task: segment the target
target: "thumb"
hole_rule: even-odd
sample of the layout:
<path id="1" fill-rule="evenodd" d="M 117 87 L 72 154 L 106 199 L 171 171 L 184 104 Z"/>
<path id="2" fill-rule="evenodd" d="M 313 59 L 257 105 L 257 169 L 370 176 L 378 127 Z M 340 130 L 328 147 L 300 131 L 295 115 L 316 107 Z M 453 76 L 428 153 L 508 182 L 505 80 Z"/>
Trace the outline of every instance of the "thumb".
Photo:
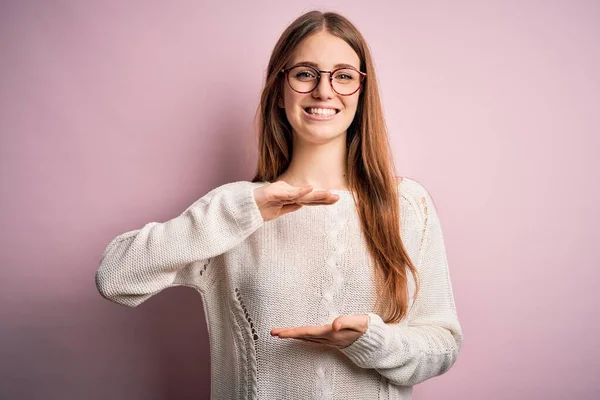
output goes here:
<path id="1" fill-rule="evenodd" d="M 350 329 L 359 332 L 365 332 L 368 326 L 369 319 L 368 315 L 364 314 L 358 315 L 343 315 L 338 317 L 334 320 L 332 324 L 332 328 L 334 331 L 338 331 L 342 329 Z"/>
<path id="2" fill-rule="evenodd" d="M 281 212 L 280 210 L 279 216 L 285 215 L 285 214 L 293 212 L 298 210 L 304 206 L 301 204 L 295 203 L 291 203 L 293 204 L 288 204 L 281 207 Z"/>

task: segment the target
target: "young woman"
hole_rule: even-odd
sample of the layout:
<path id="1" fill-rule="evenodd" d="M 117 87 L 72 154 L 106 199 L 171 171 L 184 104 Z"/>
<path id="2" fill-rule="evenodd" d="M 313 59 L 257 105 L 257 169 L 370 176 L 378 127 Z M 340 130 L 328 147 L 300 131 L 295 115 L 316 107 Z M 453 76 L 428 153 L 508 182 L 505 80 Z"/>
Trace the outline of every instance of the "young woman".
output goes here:
<path id="1" fill-rule="evenodd" d="M 349 21 L 338 14 L 313 11 L 301 16 L 285 30 L 272 52 L 259 110 L 259 156 L 257 172 L 253 180 L 228 183 L 209 192 L 175 218 L 164 223 L 151 222 L 137 230 L 120 234 L 105 249 L 95 281 L 103 297 L 133 308 L 168 287 L 185 285 L 196 289 L 203 299 L 210 338 L 212 369 L 212 399 L 410 399 L 413 385 L 446 372 L 456 361 L 463 338 L 456 312 L 440 223 L 430 195 L 415 179 L 396 179 L 371 56 L 363 37 Z"/>

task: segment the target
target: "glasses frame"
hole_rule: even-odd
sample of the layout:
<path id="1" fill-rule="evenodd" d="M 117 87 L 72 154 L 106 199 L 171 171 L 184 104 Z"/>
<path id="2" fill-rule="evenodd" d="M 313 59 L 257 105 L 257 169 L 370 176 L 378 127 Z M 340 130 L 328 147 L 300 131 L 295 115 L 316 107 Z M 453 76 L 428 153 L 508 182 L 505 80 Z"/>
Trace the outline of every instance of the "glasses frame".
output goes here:
<path id="1" fill-rule="evenodd" d="M 349 96 L 354 94 L 362 88 L 363 82 L 367 75 L 367 74 L 355 68 L 350 66 L 342 67 L 335 69 L 331 71 L 323 70 L 319 70 L 315 67 L 308 65 L 302 64 L 298 64 L 291 67 L 281 69 L 280 72 L 285 74 L 286 81 L 291 89 L 298 93 L 306 94 L 310 93 L 316 89 L 319 85 L 322 75 L 326 73 L 329 74 L 330 85 L 333 91 L 337 94 L 341 96 Z M 313 89 L 305 92 L 299 91 L 293 88 L 289 80 L 289 71 L 297 67 L 304 67 L 309 68 L 316 72 L 317 82 Z M 334 73 L 340 70 L 344 70 L 346 69 L 350 69 L 355 71 L 359 73 L 360 78 L 359 85 L 357 89 L 351 93 L 347 94 L 342 94 L 336 91 L 333 85 L 333 77 Z"/>

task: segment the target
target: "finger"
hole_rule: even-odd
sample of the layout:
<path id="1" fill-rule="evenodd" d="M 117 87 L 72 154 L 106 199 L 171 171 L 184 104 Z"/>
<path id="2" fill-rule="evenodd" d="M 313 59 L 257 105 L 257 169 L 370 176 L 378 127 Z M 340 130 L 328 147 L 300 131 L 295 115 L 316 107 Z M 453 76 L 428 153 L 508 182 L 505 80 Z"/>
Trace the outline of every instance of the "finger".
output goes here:
<path id="1" fill-rule="evenodd" d="M 270 332 L 271 335 L 277 335 L 282 332 L 285 331 L 290 331 L 296 328 L 292 327 L 288 327 L 286 328 L 273 328 Z"/>
<path id="2" fill-rule="evenodd" d="M 308 194 L 293 201 L 299 203 L 306 205 L 327 205 L 336 203 L 340 199 L 339 195 L 330 193 L 325 195 L 322 194 L 318 195 L 313 195 L 313 192 Z"/>
<path id="3" fill-rule="evenodd" d="M 300 340 L 306 342 L 321 344 L 326 344 L 328 343 L 326 340 L 314 338 L 293 338 L 296 340 Z"/>
<path id="4" fill-rule="evenodd" d="M 331 205 L 334 203 L 332 202 L 328 203 L 319 203 L 303 204 L 303 205 L 308 207 L 325 206 Z"/>
<path id="5" fill-rule="evenodd" d="M 313 189 L 312 185 L 303 185 L 305 186 L 298 187 L 294 187 L 288 192 L 288 196 L 287 199 L 292 200 L 293 200 L 306 195 L 313 191 Z"/>
<path id="6" fill-rule="evenodd" d="M 271 335 L 274 336 L 278 335 L 278 333 L 282 331 L 288 329 L 286 328 L 273 328 L 270 332 Z"/>
<path id="7" fill-rule="evenodd" d="M 268 193 L 267 198 L 267 202 L 280 203 L 294 203 L 296 198 L 304 196 L 312 191 L 313 189 L 311 185 L 307 185 L 299 187 L 296 187 L 288 185 L 285 182 L 281 182 L 285 185 L 275 187 L 272 191 Z"/>
<path id="8" fill-rule="evenodd" d="M 291 185 L 284 181 L 278 181 L 271 184 L 273 185 L 284 190 L 293 192 L 302 189 L 313 188 L 313 186 L 309 184 L 300 185 L 300 186 Z"/>
<path id="9" fill-rule="evenodd" d="M 309 194 L 295 200 L 294 202 L 305 204 L 312 204 L 316 203 L 325 204 L 332 204 L 338 201 L 340 197 L 336 194 L 332 194 L 315 196 L 310 196 L 313 194 L 309 192 Z"/>
<path id="10" fill-rule="evenodd" d="M 360 334 L 354 331 L 346 330 L 344 335 L 343 333 L 337 334 L 337 337 L 331 338 L 318 338 L 304 337 L 294 338 L 294 340 L 300 340 L 306 342 L 314 343 L 328 346 L 336 348 L 341 348 L 346 347 L 350 344 L 357 340 Z"/>
<path id="11" fill-rule="evenodd" d="M 323 200 L 335 194 L 334 194 L 327 190 L 314 190 L 310 192 L 305 194 L 298 198 L 298 200 L 302 199 L 303 200 L 311 201 L 318 200 Z"/>
<path id="12" fill-rule="evenodd" d="M 310 337 L 324 337 L 328 334 L 332 332 L 331 324 L 323 326 L 305 326 L 292 328 L 283 330 L 278 333 L 278 336 L 282 338 Z"/>

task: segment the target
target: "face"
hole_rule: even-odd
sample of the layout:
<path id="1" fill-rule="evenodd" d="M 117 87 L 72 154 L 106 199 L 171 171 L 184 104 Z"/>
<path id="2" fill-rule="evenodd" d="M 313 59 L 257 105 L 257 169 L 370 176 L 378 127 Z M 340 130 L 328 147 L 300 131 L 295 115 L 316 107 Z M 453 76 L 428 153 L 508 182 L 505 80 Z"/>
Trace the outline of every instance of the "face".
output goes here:
<path id="1" fill-rule="evenodd" d="M 345 136 L 347 129 L 354 118 L 357 108 L 360 90 L 351 95 L 343 96 L 336 93 L 332 88 L 329 78 L 329 73 L 324 73 L 321 78 L 316 88 L 310 93 L 299 93 L 293 90 L 285 80 L 283 84 L 283 99 L 279 101 L 279 106 L 285 108 L 285 113 L 289 122 L 293 129 L 294 140 L 301 140 L 317 144 L 322 144 Z M 325 31 L 321 31 L 308 37 L 302 41 L 295 51 L 286 68 L 305 62 L 314 63 L 318 70 L 333 71 L 338 64 L 346 64 L 360 70 L 360 59 L 356 52 L 343 40 Z"/>

